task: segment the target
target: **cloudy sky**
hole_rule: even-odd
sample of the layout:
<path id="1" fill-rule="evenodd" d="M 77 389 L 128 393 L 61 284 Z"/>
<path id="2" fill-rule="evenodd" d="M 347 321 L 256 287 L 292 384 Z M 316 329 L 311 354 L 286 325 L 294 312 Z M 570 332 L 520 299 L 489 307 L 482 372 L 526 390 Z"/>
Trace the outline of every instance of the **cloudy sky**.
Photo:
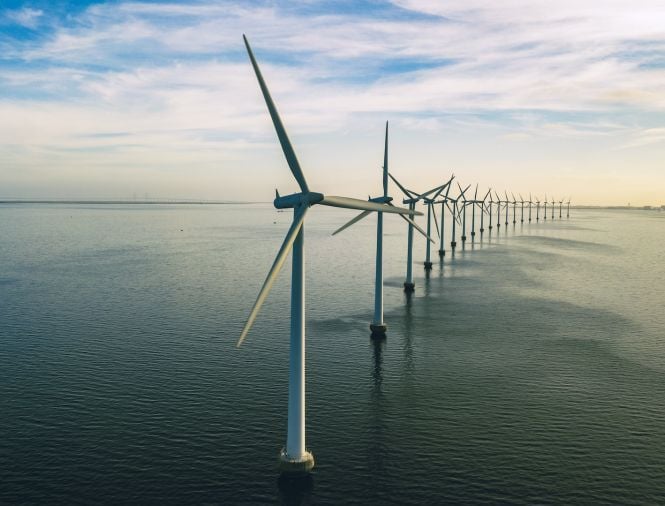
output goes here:
<path id="1" fill-rule="evenodd" d="M 453 171 L 460 181 L 525 194 L 552 195 L 587 204 L 665 204 L 665 0 L 452 0 L 338 1 L 78 2 L 37 0 L 33 2 L 0 1 L 0 197 L 114 198 L 149 197 L 269 201 L 276 186 L 283 193 L 297 190 L 281 152 L 242 42 L 242 33 L 247 33 L 313 191 L 362 197 L 379 192 L 384 122 L 391 121 L 390 170 L 409 187 L 423 191 L 443 182 Z"/>

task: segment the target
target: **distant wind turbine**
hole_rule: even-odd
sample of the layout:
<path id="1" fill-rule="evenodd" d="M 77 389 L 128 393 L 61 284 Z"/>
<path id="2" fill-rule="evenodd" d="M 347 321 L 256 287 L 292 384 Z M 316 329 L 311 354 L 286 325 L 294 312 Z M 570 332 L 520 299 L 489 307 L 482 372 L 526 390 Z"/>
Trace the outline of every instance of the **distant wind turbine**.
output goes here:
<path id="1" fill-rule="evenodd" d="M 430 241 L 434 242 L 432 238 L 414 222 L 410 221 L 409 223 L 407 237 L 407 260 L 406 279 L 404 283 L 404 291 L 408 293 L 415 291 L 415 284 L 413 280 L 413 230 L 416 229 Z M 389 171 L 388 173 L 389 176 L 401 190 L 406 198 L 402 200 L 404 204 L 408 204 L 410 211 L 414 211 L 416 203 L 424 196 L 405 188 Z M 416 215 L 423 215 L 417 211 Z M 437 188 L 430 192 L 436 192 Z"/>
<path id="2" fill-rule="evenodd" d="M 305 288 L 304 265 L 304 221 L 310 207 L 317 204 L 358 210 L 388 212 L 404 214 L 416 214 L 412 211 L 347 197 L 327 196 L 310 190 L 286 131 L 250 47 L 247 38 L 243 35 L 245 45 L 284 154 L 290 169 L 302 192 L 281 197 L 277 192 L 274 204 L 277 209 L 294 208 L 293 223 L 289 229 L 242 330 L 237 346 L 243 343 L 289 254 L 292 249 L 291 312 L 289 374 L 288 423 L 286 447 L 280 452 L 280 469 L 285 472 L 308 472 L 314 465 L 314 458 L 305 445 Z"/>
<path id="3" fill-rule="evenodd" d="M 484 215 L 486 211 L 485 203 L 488 196 L 491 192 L 491 188 L 490 188 L 480 203 L 481 219 L 480 229 L 480 233 L 483 234 L 484 232 Z M 491 219 L 491 207 L 490 209 L 490 221 Z"/>

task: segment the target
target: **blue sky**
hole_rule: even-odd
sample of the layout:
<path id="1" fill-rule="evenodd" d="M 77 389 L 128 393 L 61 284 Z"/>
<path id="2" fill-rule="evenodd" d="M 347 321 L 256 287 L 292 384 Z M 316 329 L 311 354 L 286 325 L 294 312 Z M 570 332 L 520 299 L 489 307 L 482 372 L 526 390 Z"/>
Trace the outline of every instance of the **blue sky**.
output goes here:
<path id="1" fill-rule="evenodd" d="M 438 184 L 454 171 L 461 181 L 522 193 L 571 195 L 576 202 L 595 204 L 665 204 L 665 114 L 665 3 L 660 0 L 585 2 L 576 1 L 396 0 L 392 2 L 316 1 L 298 2 L 124 2 L 3 2 L 0 6 L 0 197 L 126 198 L 134 194 L 158 197 L 269 200 L 276 185 L 284 193 L 295 190 L 242 44 L 241 33 L 247 33 L 312 187 L 317 191 L 362 196 L 379 191 L 383 122 L 391 122 L 391 169 L 412 188 L 425 190 Z"/>

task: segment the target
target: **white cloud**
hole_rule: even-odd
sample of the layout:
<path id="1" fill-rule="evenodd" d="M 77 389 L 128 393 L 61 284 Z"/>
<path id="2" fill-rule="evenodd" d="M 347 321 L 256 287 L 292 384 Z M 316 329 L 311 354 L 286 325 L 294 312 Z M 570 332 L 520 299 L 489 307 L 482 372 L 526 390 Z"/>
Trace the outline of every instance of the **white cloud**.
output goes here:
<path id="1" fill-rule="evenodd" d="M 43 15 L 43 11 L 38 9 L 27 8 L 17 9 L 19 10 L 9 10 L 4 13 L 7 19 L 12 22 L 31 29 L 35 29 L 39 25 L 40 19 Z"/>

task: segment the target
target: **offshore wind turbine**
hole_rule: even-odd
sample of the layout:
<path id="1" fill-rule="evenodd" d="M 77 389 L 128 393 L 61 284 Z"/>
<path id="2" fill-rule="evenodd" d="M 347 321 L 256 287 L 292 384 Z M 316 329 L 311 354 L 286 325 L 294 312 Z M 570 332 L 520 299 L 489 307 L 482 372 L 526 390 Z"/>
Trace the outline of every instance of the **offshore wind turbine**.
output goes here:
<path id="1" fill-rule="evenodd" d="M 289 229 L 242 330 L 237 346 L 243 343 L 289 254 L 292 250 L 292 268 L 288 412 L 287 437 L 286 445 L 280 452 L 280 470 L 289 473 L 307 473 L 314 467 L 314 458 L 305 445 L 305 327 L 304 222 L 309 208 L 316 204 L 367 211 L 377 211 L 407 214 L 416 214 L 412 211 L 347 197 L 327 196 L 310 190 L 286 131 L 255 59 L 247 38 L 243 35 L 244 42 L 275 129 L 288 165 L 301 190 L 301 192 L 281 197 L 277 191 L 274 204 L 277 209 L 294 208 L 293 221 Z"/>
<path id="2" fill-rule="evenodd" d="M 454 220 L 454 215 L 448 204 L 448 196 L 450 189 L 452 185 L 449 184 L 443 197 L 438 203 L 441 203 L 441 220 L 439 237 L 440 241 L 439 257 L 442 258 L 445 256 L 445 207 L 448 207 Z"/>
<path id="3" fill-rule="evenodd" d="M 516 223 L 516 205 L 517 201 L 513 193 L 511 191 L 511 195 L 513 199 L 512 203 L 513 205 L 513 225 L 517 224 Z"/>
<path id="4" fill-rule="evenodd" d="M 428 239 L 426 243 L 426 259 L 424 263 L 424 267 L 427 271 L 432 269 L 431 254 L 431 246 L 429 238 L 431 235 L 431 218 L 433 217 L 435 224 L 435 228 L 438 235 L 438 225 L 436 222 L 435 205 L 435 201 L 446 187 L 449 187 L 455 175 L 452 175 L 448 182 L 443 185 L 436 188 L 434 194 L 430 197 L 426 195 L 431 194 L 432 190 L 421 196 L 425 205 L 427 206 L 427 231 Z"/>
<path id="5" fill-rule="evenodd" d="M 522 194 L 518 194 L 520 199 L 521 207 L 521 218 L 520 222 L 523 223 L 524 221 L 524 204 L 525 202 L 521 195 Z"/>
<path id="6" fill-rule="evenodd" d="M 562 206 L 564 201 L 563 199 L 559 201 L 559 219 L 562 219 Z"/>
<path id="7" fill-rule="evenodd" d="M 567 218 L 569 218 L 570 202 L 571 201 L 570 196 L 567 203 Z"/>
<path id="8" fill-rule="evenodd" d="M 540 202 L 541 202 L 538 197 L 535 197 L 537 205 L 537 213 L 536 220 L 538 223 L 539 219 L 539 214 Z"/>
<path id="9" fill-rule="evenodd" d="M 460 189 L 460 194 L 454 199 L 450 198 L 449 200 L 453 202 L 454 204 L 451 210 L 452 212 L 452 225 L 451 246 L 453 253 L 457 245 L 456 238 L 456 222 L 459 222 L 459 210 L 457 204 L 460 198 L 464 199 L 464 194 L 470 186 L 469 184 L 462 192 L 458 182 L 458 186 Z"/>
<path id="10" fill-rule="evenodd" d="M 491 193 L 491 187 L 488 193 L 489 193 L 490 200 L 489 203 L 489 210 L 488 214 L 489 218 L 489 227 L 488 227 L 491 232 L 492 228 L 492 209 L 493 199 Z"/>
<path id="11" fill-rule="evenodd" d="M 553 197 L 552 198 L 552 207 L 551 205 L 552 220 L 556 219 L 555 218 L 555 214 L 554 216 L 555 210 L 555 205 L 556 203 Z"/>
<path id="12" fill-rule="evenodd" d="M 500 229 L 501 223 L 501 202 L 502 202 L 497 192 L 495 190 L 495 195 L 497 198 L 497 229 Z"/>
<path id="13" fill-rule="evenodd" d="M 463 244 L 466 240 L 466 211 L 468 202 L 464 194 L 466 190 L 462 191 L 461 187 L 458 181 L 458 187 L 461 193 L 460 197 L 463 199 L 462 218 L 462 234 L 461 238 Z M 467 188 L 471 185 L 468 185 L 467 187 Z"/>
<path id="14" fill-rule="evenodd" d="M 475 236 L 475 211 L 477 203 L 478 184 L 477 184 L 475 189 L 474 198 L 471 205 L 472 205 L 472 218 L 471 237 L 474 238 Z"/>
<path id="15" fill-rule="evenodd" d="M 532 219 L 532 196 L 530 192 L 529 197 L 528 205 L 529 203 L 528 212 L 529 210 L 528 219 L 529 223 L 531 223 Z"/>
<path id="16" fill-rule="evenodd" d="M 504 191 L 506 199 L 505 204 L 505 226 L 507 227 L 509 223 L 509 208 L 510 202 L 507 195 L 507 191 Z"/>
<path id="17" fill-rule="evenodd" d="M 434 242 L 429 235 L 419 227 L 412 219 L 409 223 L 407 237 L 407 260 L 406 279 L 404 283 L 404 291 L 411 294 L 415 289 L 415 284 L 413 280 L 413 230 L 416 229 L 430 241 Z M 439 189 L 436 188 L 422 195 L 418 195 L 417 193 L 407 189 L 388 171 L 388 175 L 403 193 L 406 198 L 402 200 L 404 204 L 408 204 L 410 211 L 415 211 L 415 204 L 428 194 Z M 423 215 L 417 211 L 416 215 Z"/>
<path id="18" fill-rule="evenodd" d="M 481 218 L 480 231 L 481 235 L 484 231 L 484 215 L 486 211 L 485 210 L 485 202 L 488 196 L 491 192 L 491 188 L 490 188 L 480 203 Z M 491 219 L 491 207 L 490 209 L 490 221 Z"/>
<path id="19" fill-rule="evenodd" d="M 548 202 L 546 194 L 545 193 L 544 206 L 544 219 L 546 222 L 547 218 L 547 204 Z"/>

